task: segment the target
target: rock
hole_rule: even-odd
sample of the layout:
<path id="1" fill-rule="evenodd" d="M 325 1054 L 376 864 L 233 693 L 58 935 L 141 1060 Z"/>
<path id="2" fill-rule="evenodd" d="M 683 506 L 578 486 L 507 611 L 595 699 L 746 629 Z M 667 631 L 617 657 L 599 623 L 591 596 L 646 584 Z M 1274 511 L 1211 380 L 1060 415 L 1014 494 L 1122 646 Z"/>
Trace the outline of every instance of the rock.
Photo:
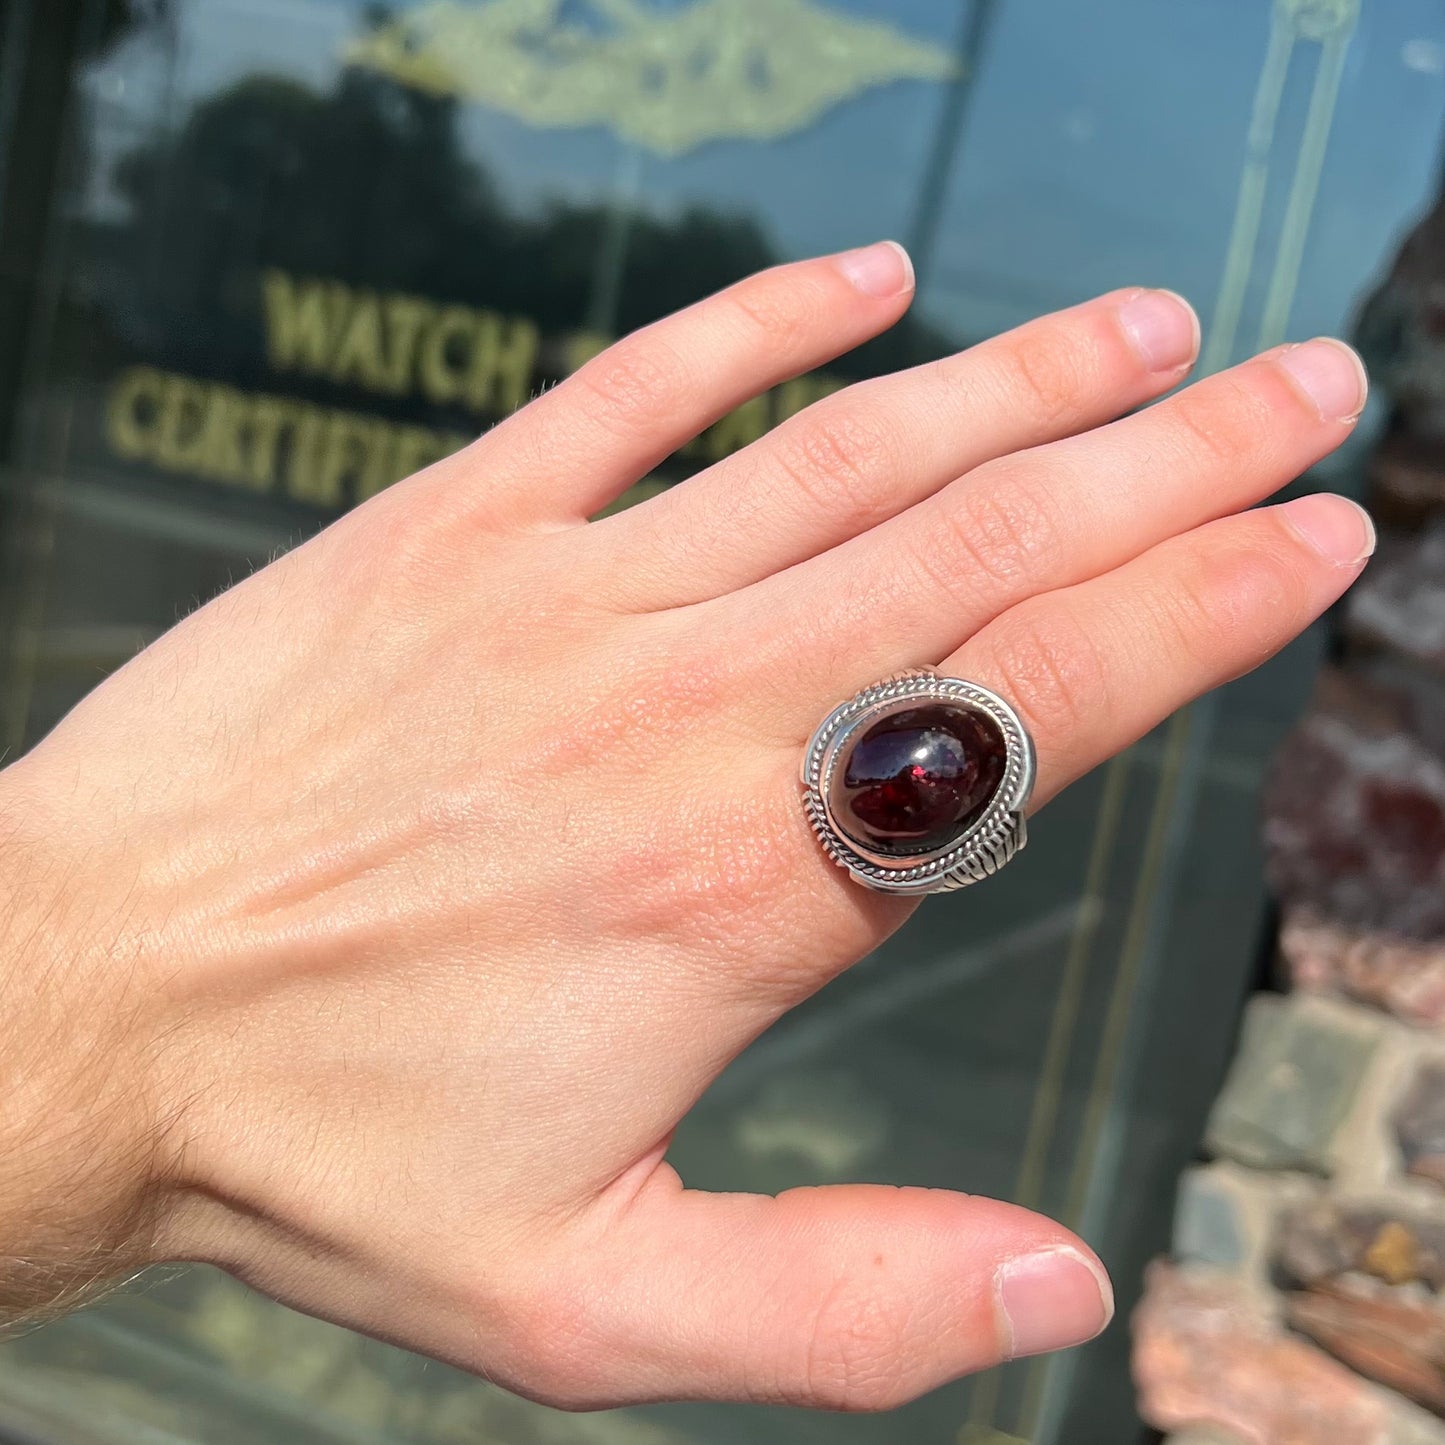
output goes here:
<path id="1" fill-rule="evenodd" d="M 1364 1077 L 1379 1038 L 1372 1019 L 1365 1015 L 1355 1017 L 1324 1001 L 1302 996 L 1259 995 L 1248 1005 L 1240 1048 L 1209 1121 L 1205 1142 L 1210 1151 L 1260 1169 L 1297 1169 L 1325 1175 L 1332 1171 L 1331 1146 Z"/>
<path id="2" fill-rule="evenodd" d="M 1445 1066 L 1427 1063 L 1419 1069 L 1413 1082 L 1394 1113 L 1393 1123 L 1407 1172 L 1445 1187 Z"/>
<path id="3" fill-rule="evenodd" d="M 1002 727 L 992 715 L 962 704 L 934 702 L 889 713 L 863 730 L 833 771 L 828 807 L 837 827 L 855 844 L 886 859 L 905 860 L 951 848 L 986 813 L 1005 780 L 1010 751 Z"/>
<path id="4" fill-rule="evenodd" d="M 1353 998 L 1387 1011 L 1413 1024 L 1431 1026 L 1445 1024 L 1445 942 L 1426 943 L 1386 936 L 1319 919 L 1308 907 L 1297 907 L 1286 912 L 1280 935 L 1280 948 L 1296 987 Z"/>
<path id="5" fill-rule="evenodd" d="M 1315 1185 L 1296 1174 L 1274 1174 L 1244 1168 L 1226 1159 L 1187 1170 L 1180 1180 L 1171 1251 L 1178 1262 L 1209 1266 L 1229 1273 L 1256 1287 L 1268 1289 L 1279 1218 L 1300 1212 L 1314 1196 Z"/>
<path id="6" fill-rule="evenodd" d="M 1411 678 L 1399 668 L 1382 667 L 1357 675 L 1328 674 L 1322 681 L 1312 709 L 1281 751 L 1267 791 L 1265 832 L 1270 880 L 1288 910 L 1352 929 L 1425 942 L 1445 942 L 1445 715 L 1440 684 Z"/>
<path id="7" fill-rule="evenodd" d="M 1382 648 L 1441 672 L 1445 670 L 1445 520 L 1437 520 L 1427 529 L 1414 535 L 1382 530 L 1372 562 L 1348 596 L 1344 617 L 1345 634 L 1355 643 Z"/>
<path id="8" fill-rule="evenodd" d="M 1235 1270 L 1243 1265 L 1247 1257 L 1247 1225 L 1241 1217 L 1241 1201 L 1237 1192 L 1210 1170 L 1193 1168 L 1183 1176 L 1177 1200 L 1174 1228 L 1173 1253 L 1182 1261 Z"/>
<path id="9" fill-rule="evenodd" d="M 1333 1279 L 1354 1267 L 1363 1253 L 1365 1242 L 1347 1223 L 1337 1205 L 1327 1200 L 1318 1200 L 1306 1208 L 1292 1212 L 1282 1218 L 1275 1246 L 1275 1269 L 1278 1276 L 1290 1285 L 1305 1286 Z"/>
<path id="10" fill-rule="evenodd" d="M 1157 1263 L 1149 1268 L 1145 1296 L 1133 1315 L 1133 1367 L 1143 1418 L 1162 1430 L 1214 1429 L 1253 1445 L 1388 1445 L 1392 1420 L 1385 1401 L 1368 1382 L 1313 1345 L 1282 1330 L 1247 1292 L 1228 1280 Z"/>
<path id="11" fill-rule="evenodd" d="M 1435 1306 L 1395 1297 L 1373 1298 L 1361 1297 L 1337 1285 L 1327 1284 L 1287 1296 L 1285 1306 L 1287 1320 L 1356 1371 L 1393 1389 L 1438 1414 L 1445 1414 L 1445 1318 Z"/>
<path id="12" fill-rule="evenodd" d="M 1445 469 L 1441 465 L 1441 447 L 1438 439 L 1414 437 L 1399 428 L 1392 428 L 1371 458 L 1367 470 L 1371 511 L 1379 521 L 1394 527 L 1419 526 L 1432 516 L 1445 511 Z"/>
<path id="13" fill-rule="evenodd" d="M 1431 210 L 1408 233 L 1386 276 L 1362 307 L 1354 338 L 1370 369 L 1373 387 L 1389 401 L 1389 430 L 1371 460 L 1369 502 L 1377 517 L 1395 526 L 1412 526 L 1445 509 L 1445 291 L 1445 196 L 1443 192 Z"/>
<path id="14" fill-rule="evenodd" d="M 1445 1222 L 1402 1209 L 1344 1206 L 1334 1201 L 1320 1200 L 1281 1214 L 1274 1249 L 1274 1272 L 1283 1284 L 1297 1288 L 1323 1285 L 1351 1272 L 1373 1276 L 1390 1285 L 1418 1284 L 1437 1291 L 1445 1284 Z"/>
<path id="15" fill-rule="evenodd" d="M 1425 1256 L 1421 1241 L 1408 1226 L 1397 1220 L 1389 1220 L 1382 1225 L 1361 1256 L 1361 1264 L 1366 1271 L 1394 1287 L 1421 1279 Z"/>
<path id="16" fill-rule="evenodd" d="M 1355 339 L 1368 364 L 1376 388 L 1389 398 L 1392 418 L 1391 434 L 1407 440 L 1427 458 L 1433 447 L 1437 466 L 1445 431 L 1445 258 L 1445 198 L 1443 194 L 1404 239 L 1385 279 L 1362 306 Z"/>

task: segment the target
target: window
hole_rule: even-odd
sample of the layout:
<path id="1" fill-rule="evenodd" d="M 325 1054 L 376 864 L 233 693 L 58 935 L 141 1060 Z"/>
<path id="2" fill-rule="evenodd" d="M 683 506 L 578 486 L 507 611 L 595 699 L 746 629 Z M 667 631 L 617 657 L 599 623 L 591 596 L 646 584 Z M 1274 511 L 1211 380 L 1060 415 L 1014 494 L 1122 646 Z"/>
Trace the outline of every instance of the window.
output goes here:
<path id="1" fill-rule="evenodd" d="M 345 509 L 476 434 L 625 331 L 769 262 L 891 235 L 911 244 L 922 284 L 914 314 L 885 339 L 742 408 L 666 463 L 630 499 L 673 484 L 849 379 L 916 362 L 1118 284 L 1169 285 L 1199 304 L 1209 368 L 1288 337 L 1344 332 L 1409 224 L 1434 200 L 1445 85 L 1445 16 L 1429 0 L 1096 0 L 553 0 L 524 25 L 504 0 L 136 0 L 23 0 L 6 15 L 0 70 L 0 300 L 13 324 L 0 359 L 3 466 L 0 746 L 19 748 L 46 731 L 87 688 L 192 605 Z M 1302 706 L 1323 646 L 1319 635 L 1186 712 L 1051 806 L 1025 859 L 986 888 L 933 902 L 897 940 L 777 1026 L 722 1077 L 679 1135 L 673 1157 L 690 1184 L 768 1190 L 845 1178 L 909 1181 L 1010 1197 L 1059 1215 L 1092 1241 L 1115 1272 L 1120 1322 L 1087 1349 L 956 1384 L 885 1420 L 695 1406 L 567 1418 L 270 1304 L 209 1271 L 171 1271 L 0 1351 L 0 1427 L 46 1441 L 235 1440 L 680 1445 L 720 1442 L 1125 1441 L 1138 1428 L 1128 1376 L 1127 1314 L 1148 1258 L 1166 1247 L 1175 1179 L 1196 1148 L 1267 933 L 1256 802 L 1267 759 Z M 1365 436 L 1329 480 L 1354 491 Z"/>

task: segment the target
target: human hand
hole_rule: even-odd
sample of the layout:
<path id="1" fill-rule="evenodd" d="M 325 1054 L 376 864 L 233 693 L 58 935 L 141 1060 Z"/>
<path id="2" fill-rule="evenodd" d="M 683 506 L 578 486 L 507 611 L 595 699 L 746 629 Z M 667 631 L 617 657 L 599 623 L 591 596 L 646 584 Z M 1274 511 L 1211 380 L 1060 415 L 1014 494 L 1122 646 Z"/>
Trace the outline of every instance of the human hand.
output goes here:
<path id="1" fill-rule="evenodd" d="M 1364 377 L 1349 351 L 1326 341 L 1270 354 L 1124 419 L 1182 378 L 1198 347 L 1193 316 L 1166 293 L 1120 291 L 915 371 L 850 387 L 680 487 L 600 523 L 585 521 L 697 432 L 755 393 L 832 358 L 897 320 L 912 295 L 905 259 L 886 246 L 775 269 L 625 340 L 462 453 L 393 488 L 198 611 L 94 691 L 49 738 L 0 776 L 0 972 L 8 1007 L 0 1091 L 0 1241 L 11 1316 L 153 1259 L 211 1260 L 284 1302 L 460 1365 L 546 1402 L 577 1407 L 690 1396 L 886 1408 L 967 1371 L 1091 1337 L 1108 1319 L 1108 1282 L 1091 1251 L 1061 1227 L 1008 1203 L 920 1189 L 843 1186 L 760 1197 L 689 1192 L 662 1158 L 673 1129 L 714 1077 L 751 1039 L 898 928 L 914 905 L 857 888 L 823 856 L 801 810 L 796 775 L 803 743 L 829 706 L 898 667 L 926 663 L 997 689 L 1019 709 L 1039 748 L 1035 807 L 1199 693 L 1260 663 L 1337 598 L 1358 574 L 1372 539 L 1353 504 L 1324 496 L 1242 513 L 1343 441 L 1363 403 Z"/>

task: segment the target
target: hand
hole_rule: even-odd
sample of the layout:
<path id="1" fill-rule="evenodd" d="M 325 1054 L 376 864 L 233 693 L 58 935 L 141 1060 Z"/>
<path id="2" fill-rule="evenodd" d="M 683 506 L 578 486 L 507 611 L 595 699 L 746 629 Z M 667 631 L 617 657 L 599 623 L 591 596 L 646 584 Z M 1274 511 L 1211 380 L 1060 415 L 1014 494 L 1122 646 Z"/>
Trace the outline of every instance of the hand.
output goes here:
<path id="1" fill-rule="evenodd" d="M 6 1271 L 11 1314 L 150 1259 L 211 1260 L 289 1304 L 431 1354 L 563 1407 L 694 1396 L 885 1408 L 969 1370 L 1088 1338 L 1107 1322 L 1109 1286 L 1094 1254 L 1062 1228 L 1010 1204 L 934 1191 L 845 1186 L 758 1197 L 690 1192 L 663 1159 L 671 1132 L 713 1078 L 751 1039 L 898 928 L 911 905 L 860 889 L 826 861 L 804 823 L 795 775 L 803 743 L 831 704 L 901 666 L 926 662 L 993 687 L 1016 703 L 1039 746 L 1038 805 L 1199 693 L 1260 663 L 1342 594 L 1371 548 L 1369 521 L 1350 502 L 1323 496 L 1245 512 L 1343 440 L 1363 405 L 1364 375 L 1350 352 L 1331 341 L 1278 351 L 1115 422 L 1181 380 L 1198 347 L 1193 314 L 1167 293 L 1121 291 L 909 373 L 867 382 L 823 400 L 743 452 L 645 504 L 591 525 L 585 521 L 690 437 L 753 394 L 849 349 L 899 318 L 912 294 L 906 259 L 888 245 L 769 271 L 623 341 L 464 452 L 393 488 L 198 611 L 93 692 L 50 737 L 0 777 L 6 999 L 0 1138 L 13 1165 L 0 1192 L 4 1247 L 32 1263 Z"/>

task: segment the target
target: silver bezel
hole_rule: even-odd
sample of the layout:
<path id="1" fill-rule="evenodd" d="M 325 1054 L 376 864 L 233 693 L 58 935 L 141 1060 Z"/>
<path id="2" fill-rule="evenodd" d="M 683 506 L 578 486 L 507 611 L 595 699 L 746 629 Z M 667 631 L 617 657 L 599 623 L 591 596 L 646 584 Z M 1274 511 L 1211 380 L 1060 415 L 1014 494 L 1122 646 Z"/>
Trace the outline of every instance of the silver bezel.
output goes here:
<path id="1" fill-rule="evenodd" d="M 999 695 L 976 683 L 914 669 L 872 685 L 832 710 L 820 723 L 805 751 L 801 772 L 805 808 L 814 831 L 831 859 L 862 885 L 881 891 L 915 894 L 949 891 L 982 880 L 999 870 L 1026 842 L 1025 809 L 1034 784 L 1036 762 L 1032 740 L 1014 709 Z M 1005 772 L 997 793 L 984 814 L 944 848 L 905 859 L 892 858 L 861 848 L 839 828 L 827 804 L 834 770 L 860 732 L 880 719 L 924 702 L 960 703 L 987 714 L 998 724 L 1006 744 Z"/>

